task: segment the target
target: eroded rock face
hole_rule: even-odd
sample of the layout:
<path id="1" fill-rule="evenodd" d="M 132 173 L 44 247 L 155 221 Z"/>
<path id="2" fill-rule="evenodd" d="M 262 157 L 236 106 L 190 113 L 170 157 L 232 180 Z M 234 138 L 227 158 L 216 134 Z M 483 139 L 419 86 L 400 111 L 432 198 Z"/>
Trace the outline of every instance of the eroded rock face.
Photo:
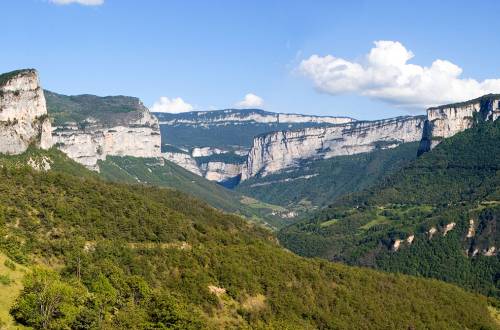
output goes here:
<path id="1" fill-rule="evenodd" d="M 243 164 L 226 163 L 221 161 L 211 161 L 199 164 L 194 157 L 187 153 L 175 152 L 165 152 L 161 154 L 165 159 L 174 163 L 195 174 L 206 178 L 211 181 L 222 182 L 234 179 L 240 176 L 241 174 Z M 192 154 L 200 155 L 200 153 L 204 156 L 206 151 L 210 149 L 199 148 L 200 149 L 205 149 Z"/>
<path id="2" fill-rule="evenodd" d="M 236 164 L 220 162 L 212 161 L 201 165 L 201 169 L 206 179 L 213 181 L 221 182 L 233 179 L 241 174 L 243 164 Z"/>
<path id="3" fill-rule="evenodd" d="M 196 161 L 190 155 L 186 153 L 174 152 L 164 152 L 166 153 L 162 153 L 162 155 L 165 159 L 174 163 L 193 173 L 197 175 L 202 176 L 202 173 Z"/>
<path id="4" fill-rule="evenodd" d="M 470 238 L 474 237 L 475 233 L 474 221 L 475 220 L 471 219 L 469 221 L 469 226 L 468 231 L 466 237 L 466 238 Z"/>
<path id="5" fill-rule="evenodd" d="M 440 143 L 442 139 L 450 137 L 471 127 L 478 120 L 495 120 L 500 117 L 500 95 L 485 95 L 485 96 L 466 102 L 447 105 L 427 109 L 427 121 L 426 121 L 419 152 L 422 153 L 430 150 Z"/>
<path id="6" fill-rule="evenodd" d="M 452 222 L 448 224 L 443 228 L 443 236 L 446 236 L 448 233 L 449 232 L 455 228 L 456 224 L 455 222 Z"/>
<path id="7" fill-rule="evenodd" d="M 397 239 L 393 242 L 392 248 L 391 246 L 392 251 L 398 251 L 401 245 L 402 241 L 403 240 Z"/>
<path id="8" fill-rule="evenodd" d="M 0 75 L 0 153 L 11 154 L 19 154 L 24 152 L 30 144 L 46 149 L 52 147 L 51 128 L 51 124 L 47 114 L 45 99 L 36 70 L 22 70 Z"/>
<path id="9" fill-rule="evenodd" d="M 242 174 L 242 181 L 258 174 L 264 176 L 298 164 L 303 159 L 322 159 L 346 155 L 350 155 L 372 151 L 376 149 L 382 149 L 393 148 L 403 143 L 420 141 L 422 135 L 425 116 L 401 117 L 383 120 L 360 122 L 353 122 L 326 127 L 317 127 L 286 131 L 275 132 L 256 137 L 248 156 L 247 162 Z"/>
<path id="10" fill-rule="evenodd" d="M 111 126 L 91 118 L 87 118 L 83 123 L 67 123 L 61 126 L 56 127 L 53 132 L 53 140 L 56 146 L 74 160 L 93 170 L 98 170 L 98 160 L 104 160 L 108 155 L 113 156 L 129 156 L 149 158 L 161 156 L 161 139 L 158 122 L 156 118 L 150 114 L 149 110 L 141 104 L 141 108 L 137 110 L 135 115 L 125 123 L 121 123 L 117 126 Z"/>
<path id="11" fill-rule="evenodd" d="M 496 247 L 494 246 L 490 247 L 487 250 L 483 251 L 483 255 L 489 257 L 496 255 Z"/>

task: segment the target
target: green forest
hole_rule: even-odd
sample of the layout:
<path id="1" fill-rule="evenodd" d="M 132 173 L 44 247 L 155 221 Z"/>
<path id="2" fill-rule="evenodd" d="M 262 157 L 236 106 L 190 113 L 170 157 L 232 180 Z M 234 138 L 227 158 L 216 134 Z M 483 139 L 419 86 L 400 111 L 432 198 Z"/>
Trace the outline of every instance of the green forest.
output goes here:
<path id="1" fill-rule="evenodd" d="M 281 248 L 270 231 L 233 215 L 223 213 L 178 191 L 153 187 L 105 182 L 68 161 L 54 160 L 60 170 L 38 172 L 20 163 L 19 158 L 3 157 L 0 172 L 0 248 L 9 267 L 1 266 L 7 273 L 26 272 L 23 280 L 5 275 L 0 285 L 3 291 L 18 290 L 18 295 L 11 304 L 10 317 L 2 320 L 36 328 L 59 329 L 71 328 L 76 329 L 200 329 L 225 327 L 275 329 L 335 328 L 342 329 L 410 328 L 455 329 L 460 327 L 494 329 L 497 325 L 490 315 L 495 302 L 441 282 L 347 266 L 317 259 L 303 259 Z"/>

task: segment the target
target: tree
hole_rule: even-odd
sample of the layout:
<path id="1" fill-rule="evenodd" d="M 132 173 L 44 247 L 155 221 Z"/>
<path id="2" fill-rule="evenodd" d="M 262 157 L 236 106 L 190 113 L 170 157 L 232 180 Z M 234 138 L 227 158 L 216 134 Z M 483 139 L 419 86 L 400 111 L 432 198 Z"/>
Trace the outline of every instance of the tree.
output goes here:
<path id="1" fill-rule="evenodd" d="M 51 270 L 39 267 L 34 269 L 32 273 L 28 274 L 23 281 L 24 289 L 22 293 L 11 310 L 11 313 L 18 322 L 37 328 L 50 329 L 64 328 L 73 322 L 83 305 L 86 296 L 86 292 L 80 285 L 70 285 L 61 281 L 60 276 L 55 272 Z"/>

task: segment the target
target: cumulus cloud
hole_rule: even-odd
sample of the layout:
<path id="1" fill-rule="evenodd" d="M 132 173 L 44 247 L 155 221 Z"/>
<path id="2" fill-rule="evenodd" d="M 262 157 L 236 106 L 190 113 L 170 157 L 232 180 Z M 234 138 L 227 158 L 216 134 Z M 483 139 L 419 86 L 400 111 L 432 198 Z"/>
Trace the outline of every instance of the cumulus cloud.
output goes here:
<path id="1" fill-rule="evenodd" d="M 170 98 L 163 96 L 158 101 L 154 103 L 150 110 L 153 112 L 176 113 L 188 112 L 193 110 L 193 106 L 185 101 L 179 97 L 170 99 Z"/>
<path id="2" fill-rule="evenodd" d="M 49 2 L 59 5 L 78 4 L 86 6 L 98 6 L 104 4 L 104 0 L 49 0 Z"/>
<path id="3" fill-rule="evenodd" d="M 244 99 L 236 103 L 237 108 L 251 108 L 260 107 L 264 104 L 264 100 L 260 97 L 252 93 L 249 93 L 245 95 Z"/>
<path id="4" fill-rule="evenodd" d="M 390 41 L 374 41 L 375 45 L 362 61 L 352 61 L 329 55 L 324 56 L 314 55 L 300 63 L 299 70 L 303 75 L 312 80 L 316 88 L 320 91 L 334 95 L 352 92 L 378 99 L 403 107 L 414 109 L 419 109 L 434 105 L 468 100 L 489 93 L 500 93 L 500 79 L 488 79 L 480 81 L 474 79 L 461 77 L 463 71 L 461 67 L 447 60 L 437 59 L 429 67 L 408 63 L 415 55 L 404 47 L 400 42 Z"/>

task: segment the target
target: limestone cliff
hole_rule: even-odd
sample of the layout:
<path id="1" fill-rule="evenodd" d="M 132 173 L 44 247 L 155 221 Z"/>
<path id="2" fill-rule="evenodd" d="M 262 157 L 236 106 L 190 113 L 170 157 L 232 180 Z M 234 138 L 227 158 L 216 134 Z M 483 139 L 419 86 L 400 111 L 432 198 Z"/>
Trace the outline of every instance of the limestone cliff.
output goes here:
<path id="1" fill-rule="evenodd" d="M 218 160 L 210 160 L 209 156 L 216 154 L 220 155 L 224 153 L 211 153 L 214 151 L 207 148 L 194 148 L 191 152 L 191 154 L 178 150 L 171 150 L 162 152 L 162 157 L 197 175 L 202 176 L 211 181 L 222 182 L 239 178 L 242 171 L 243 163 L 234 163 L 220 159 Z"/>
<path id="2" fill-rule="evenodd" d="M 264 176 L 298 164 L 303 159 L 322 159 L 345 155 L 349 155 L 372 151 L 377 148 L 382 149 L 393 148 L 402 143 L 418 141 L 421 139 L 425 117 L 418 116 L 416 117 L 400 117 L 383 120 L 360 122 L 353 122 L 325 127 L 317 127 L 295 130 L 274 132 L 256 137 L 242 173 L 242 181 L 258 174 Z"/>
<path id="3" fill-rule="evenodd" d="M 163 152 L 162 157 L 169 161 L 170 161 L 199 176 L 203 176 L 203 175 L 195 159 L 190 156 L 189 154 L 181 152 Z"/>
<path id="4" fill-rule="evenodd" d="M 202 126 L 226 125 L 230 123 L 243 123 L 247 122 L 260 123 L 309 123 L 338 124 L 355 121 L 350 117 L 327 116 L 320 116 L 297 114 L 287 114 L 270 112 L 258 109 L 225 109 L 227 110 L 203 111 L 195 111 L 177 114 L 163 113 L 154 113 L 160 120 L 160 124 L 169 125 L 176 125 L 181 124 L 185 125 Z"/>
<path id="5" fill-rule="evenodd" d="M 240 176 L 242 172 L 242 168 L 243 164 L 237 164 L 227 163 L 220 161 L 211 161 L 201 165 L 201 169 L 204 174 L 205 178 L 212 181 L 222 182 L 233 179 Z"/>
<path id="6" fill-rule="evenodd" d="M 477 120 L 495 120 L 500 117 L 500 95 L 489 94 L 476 99 L 461 103 L 450 104 L 427 109 L 427 118 L 421 142 L 419 153 L 428 151 L 435 147 L 442 139 L 450 137 L 471 127 Z"/>
<path id="7" fill-rule="evenodd" d="M 32 144 L 46 150 L 52 146 L 51 129 L 51 124 L 47 114 L 45 99 L 36 70 L 29 69 L 16 71 L 0 75 L 0 153 L 13 154 L 18 154 L 22 153 Z"/>
<path id="8" fill-rule="evenodd" d="M 55 121 L 60 123 L 53 129 L 53 139 L 56 146 L 71 158 L 91 169 L 98 170 L 98 160 L 103 160 L 108 156 L 161 157 L 161 140 L 158 122 L 156 118 L 150 114 L 149 110 L 136 98 L 122 96 L 101 98 L 94 96 L 86 95 L 70 97 L 48 92 L 47 96 L 49 108 L 49 113 L 55 117 Z M 78 118 L 83 116 L 87 117 L 83 120 L 62 122 L 62 118 Z"/>

